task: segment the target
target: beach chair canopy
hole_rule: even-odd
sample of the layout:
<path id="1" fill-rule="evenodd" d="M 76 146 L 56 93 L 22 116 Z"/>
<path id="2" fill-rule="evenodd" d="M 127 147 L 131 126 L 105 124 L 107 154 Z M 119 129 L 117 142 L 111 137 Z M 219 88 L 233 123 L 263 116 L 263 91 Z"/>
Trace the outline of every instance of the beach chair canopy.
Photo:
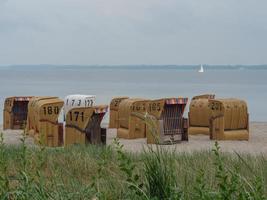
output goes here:
<path id="1" fill-rule="evenodd" d="M 124 96 L 122 97 L 117 97 L 113 98 L 110 104 L 110 110 L 118 111 L 119 107 L 120 104 L 122 100 L 129 99 L 129 97 Z"/>
<path id="2" fill-rule="evenodd" d="M 195 96 L 192 98 L 192 102 L 193 100 L 202 99 L 215 99 L 215 94 L 205 94 L 201 95 Z"/>
<path id="3" fill-rule="evenodd" d="M 181 98 L 169 98 L 154 100 L 149 101 L 147 109 L 148 113 L 153 115 L 154 116 L 158 119 L 160 119 L 164 117 L 163 114 L 167 114 L 171 116 L 173 114 L 176 116 L 183 116 L 184 110 L 187 104 L 188 100 L 188 98 L 184 98 L 180 97 Z M 171 110 L 168 108 L 172 108 Z"/>
<path id="4" fill-rule="evenodd" d="M 28 133 L 32 130 L 33 132 L 36 126 L 37 126 L 37 122 L 35 117 L 36 109 L 36 108 L 38 101 L 52 99 L 56 99 L 59 97 L 49 96 L 36 96 L 31 98 L 28 104 L 28 112 L 26 128 L 26 132 Z"/>
<path id="5" fill-rule="evenodd" d="M 85 107 L 73 108 L 67 113 L 66 122 L 66 126 L 69 126 L 74 127 L 80 130 L 82 130 L 84 131 L 91 119 L 91 116 L 95 114 L 100 114 L 102 118 L 103 116 L 108 110 L 108 106 L 106 105 L 99 105 L 97 106 L 89 107 Z"/>
<path id="6" fill-rule="evenodd" d="M 51 98 L 49 99 L 42 99 L 36 102 L 35 107 L 35 117 L 40 121 L 47 121 L 53 123 L 57 123 L 58 121 L 58 119 L 61 109 L 62 108 L 64 103 L 63 100 L 62 100 L 58 98 Z"/>
<path id="7" fill-rule="evenodd" d="M 76 94 L 74 95 L 69 95 L 65 97 L 64 102 L 64 113 L 65 117 L 67 113 L 70 109 L 74 108 L 83 107 L 90 107 L 95 106 L 96 96 L 94 95 L 84 95 Z"/>
<path id="8" fill-rule="evenodd" d="M 30 96 L 19 96 L 17 97 L 9 97 L 5 99 L 4 110 L 8 111 L 9 112 L 16 111 L 13 109 L 17 109 L 15 108 L 13 107 L 17 105 L 14 104 L 22 102 L 27 102 L 28 105 L 28 103 L 32 97 Z"/>

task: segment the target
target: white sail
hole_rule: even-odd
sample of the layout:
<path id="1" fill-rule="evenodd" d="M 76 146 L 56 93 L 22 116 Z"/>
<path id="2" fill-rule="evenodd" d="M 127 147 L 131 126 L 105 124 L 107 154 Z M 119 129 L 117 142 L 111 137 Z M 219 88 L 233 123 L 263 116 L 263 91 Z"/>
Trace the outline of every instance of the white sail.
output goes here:
<path id="1" fill-rule="evenodd" d="M 197 72 L 202 73 L 204 72 L 204 69 L 202 65 L 201 64 L 199 71 Z"/>

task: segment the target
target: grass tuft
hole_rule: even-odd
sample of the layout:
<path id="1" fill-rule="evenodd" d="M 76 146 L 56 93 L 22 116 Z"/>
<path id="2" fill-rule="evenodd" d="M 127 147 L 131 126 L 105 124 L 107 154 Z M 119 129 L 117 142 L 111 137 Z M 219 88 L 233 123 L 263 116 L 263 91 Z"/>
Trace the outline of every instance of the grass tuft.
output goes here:
<path id="1" fill-rule="evenodd" d="M 133 154 L 125 151 L 119 140 L 115 140 L 110 146 L 81 145 L 71 146 L 67 148 L 48 148 L 41 145 L 37 147 L 27 147 L 25 143 L 25 136 L 23 136 L 21 146 L 8 146 L 4 144 L 3 134 L 0 132 L 0 199 L 12 200 L 21 199 L 136 199 L 142 200 L 147 199 L 213 199 L 217 200 L 228 199 L 266 199 L 267 193 L 267 164 L 266 157 L 260 156 L 221 153 L 219 144 L 216 142 L 212 151 L 208 151 L 188 153 L 178 153 L 174 151 L 168 151 L 160 146 L 148 146 L 144 152 L 137 154 Z"/>

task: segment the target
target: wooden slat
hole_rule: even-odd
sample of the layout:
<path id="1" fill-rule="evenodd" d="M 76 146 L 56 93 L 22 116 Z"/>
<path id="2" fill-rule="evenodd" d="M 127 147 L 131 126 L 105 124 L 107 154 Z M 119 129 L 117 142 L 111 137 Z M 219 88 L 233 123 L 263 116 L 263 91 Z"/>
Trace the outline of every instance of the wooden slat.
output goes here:
<path id="1" fill-rule="evenodd" d="M 163 121 L 163 125 L 164 135 L 173 135 L 182 134 L 183 132 L 183 119 L 182 115 L 183 109 L 183 105 L 179 105 L 175 104 L 177 105 L 165 105 L 165 107 L 161 117 Z"/>

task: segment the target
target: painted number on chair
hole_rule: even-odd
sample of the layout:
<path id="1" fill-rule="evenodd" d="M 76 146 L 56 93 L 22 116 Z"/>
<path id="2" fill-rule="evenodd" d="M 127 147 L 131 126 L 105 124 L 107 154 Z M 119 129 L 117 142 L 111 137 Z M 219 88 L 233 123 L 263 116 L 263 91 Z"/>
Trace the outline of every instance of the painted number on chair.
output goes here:
<path id="1" fill-rule="evenodd" d="M 158 111 L 158 113 L 161 109 L 161 104 L 159 103 L 150 103 L 149 106 L 149 111 Z"/>
<path id="2" fill-rule="evenodd" d="M 146 104 L 144 103 L 140 104 L 142 105 L 139 104 L 131 106 L 131 110 L 134 111 L 145 111 L 146 109 Z"/>
<path id="3" fill-rule="evenodd" d="M 88 99 L 86 100 L 85 101 L 85 107 L 92 107 L 94 102 L 93 101 L 92 99 Z"/>
<path id="4" fill-rule="evenodd" d="M 60 114 L 59 113 L 59 107 L 57 106 L 52 107 L 54 106 L 46 106 L 48 107 L 43 107 L 44 115 Z"/>
<path id="5" fill-rule="evenodd" d="M 84 119 L 84 112 L 75 111 L 75 112 L 70 111 L 69 114 L 70 121 L 77 121 L 81 120 L 83 123 Z"/>

